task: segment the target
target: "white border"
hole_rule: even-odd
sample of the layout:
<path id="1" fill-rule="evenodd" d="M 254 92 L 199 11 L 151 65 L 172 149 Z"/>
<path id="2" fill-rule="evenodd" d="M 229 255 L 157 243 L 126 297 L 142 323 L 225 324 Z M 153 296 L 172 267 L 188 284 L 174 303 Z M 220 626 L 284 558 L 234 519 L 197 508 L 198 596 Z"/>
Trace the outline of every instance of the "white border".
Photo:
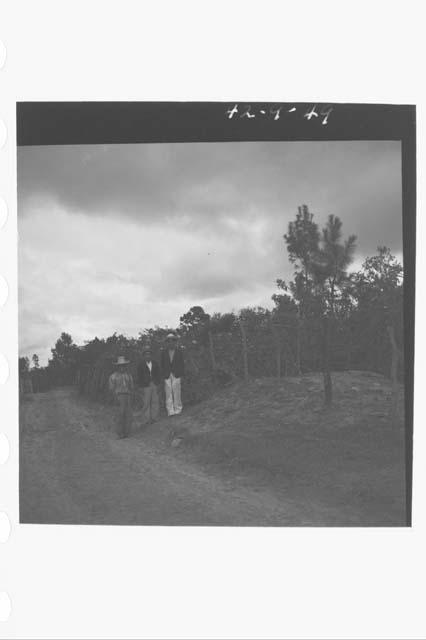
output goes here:
<path id="1" fill-rule="evenodd" d="M 9 283 L 9 299 L 1 314 L 0 348 L 11 364 L 10 380 L 0 389 L 1 427 L 10 439 L 11 457 L 0 470 L 0 508 L 8 512 L 13 527 L 9 541 L 0 548 L 0 588 L 9 591 L 13 613 L 7 623 L 0 623 L 0 635 L 10 638 L 201 638 L 424 638 L 426 627 L 422 610 L 425 567 L 426 500 L 424 413 L 422 402 L 425 344 L 424 331 L 425 292 L 419 284 L 426 269 L 424 244 L 425 224 L 418 215 L 416 375 L 413 529 L 235 529 L 133 528 L 62 526 L 23 526 L 18 524 L 16 191 L 15 102 L 23 100 L 195 100 L 373 102 L 416 104 L 418 109 L 418 212 L 424 203 L 424 39 L 421 3 L 402 3 L 272 2 L 81 2 L 40 2 L 1 3 L 0 36 L 7 48 L 6 64 L 0 72 L 0 115 L 6 122 L 9 137 L 0 155 L 0 191 L 9 204 L 9 220 L 0 232 L 0 271 Z"/>

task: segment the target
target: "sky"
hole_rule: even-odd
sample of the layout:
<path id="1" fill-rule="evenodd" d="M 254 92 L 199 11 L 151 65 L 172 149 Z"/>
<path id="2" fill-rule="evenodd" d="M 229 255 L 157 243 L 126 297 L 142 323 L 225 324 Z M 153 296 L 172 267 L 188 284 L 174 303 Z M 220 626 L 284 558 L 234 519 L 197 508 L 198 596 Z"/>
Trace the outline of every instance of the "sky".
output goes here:
<path id="1" fill-rule="evenodd" d="M 179 319 L 191 306 L 200 305 L 209 313 L 259 305 L 271 308 L 276 278 L 291 279 L 293 268 L 288 259 L 283 237 L 300 204 L 306 204 L 321 227 L 330 213 L 341 217 L 344 237 L 356 233 L 358 241 L 353 270 L 384 244 L 402 261 L 401 143 L 394 141 L 315 142 L 266 142 L 50 146 L 18 147 L 19 309 L 20 355 L 39 354 L 41 364 L 46 364 L 52 347 L 63 330 L 71 334 L 76 344 L 116 332 L 136 337 L 142 329 L 156 325 L 178 327 Z"/>

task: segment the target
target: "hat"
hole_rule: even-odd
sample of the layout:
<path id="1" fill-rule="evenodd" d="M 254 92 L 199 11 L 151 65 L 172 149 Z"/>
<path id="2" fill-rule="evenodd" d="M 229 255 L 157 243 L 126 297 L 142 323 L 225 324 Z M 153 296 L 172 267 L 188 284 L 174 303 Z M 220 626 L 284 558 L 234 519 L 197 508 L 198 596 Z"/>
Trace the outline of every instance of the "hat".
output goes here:
<path id="1" fill-rule="evenodd" d="M 129 364 L 129 361 L 124 358 L 126 357 L 122 356 L 118 356 L 118 357 L 117 361 L 112 364 L 117 365 L 124 365 Z"/>
<path id="2" fill-rule="evenodd" d="M 166 337 L 167 341 L 169 339 L 177 340 L 177 336 L 175 334 L 171 333 L 170 333 L 169 334 L 168 333 Z"/>

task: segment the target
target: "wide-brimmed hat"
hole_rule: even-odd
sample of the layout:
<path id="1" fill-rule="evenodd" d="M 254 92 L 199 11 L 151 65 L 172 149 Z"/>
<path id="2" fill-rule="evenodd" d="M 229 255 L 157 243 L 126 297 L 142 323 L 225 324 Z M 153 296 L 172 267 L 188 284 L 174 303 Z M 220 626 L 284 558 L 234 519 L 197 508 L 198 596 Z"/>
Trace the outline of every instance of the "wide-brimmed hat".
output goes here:
<path id="1" fill-rule="evenodd" d="M 172 339 L 175 340 L 177 340 L 177 336 L 175 334 L 171 333 L 169 333 L 168 335 L 167 333 L 166 340 Z"/>
<path id="2" fill-rule="evenodd" d="M 130 363 L 130 361 L 126 360 L 124 356 L 118 356 L 117 361 L 112 364 L 117 365 L 125 365 Z"/>

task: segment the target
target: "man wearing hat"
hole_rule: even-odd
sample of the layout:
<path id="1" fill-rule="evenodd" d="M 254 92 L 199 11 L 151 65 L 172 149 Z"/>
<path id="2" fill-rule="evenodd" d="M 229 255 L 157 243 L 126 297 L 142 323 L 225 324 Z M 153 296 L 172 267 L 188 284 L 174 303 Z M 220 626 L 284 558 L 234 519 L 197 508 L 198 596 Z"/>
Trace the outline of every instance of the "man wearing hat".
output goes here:
<path id="1" fill-rule="evenodd" d="M 171 333 L 167 335 L 165 347 L 161 353 L 161 369 L 163 378 L 165 382 L 166 410 L 169 416 L 180 414 L 182 410 L 181 391 L 181 379 L 184 374 L 184 360 L 182 350 L 177 347 L 177 338 L 175 334 Z"/>
<path id="2" fill-rule="evenodd" d="M 109 379 L 109 388 L 118 403 L 117 428 L 119 438 L 126 438 L 130 433 L 132 421 L 132 396 L 134 388 L 133 377 L 128 371 L 127 365 L 130 363 L 124 356 L 119 356 L 116 362 L 112 363 L 117 367 L 116 371 L 112 373 Z"/>
<path id="3" fill-rule="evenodd" d="M 159 364 L 152 359 L 152 352 L 150 347 L 146 346 L 143 350 L 143 361 L 138 368 L 138 381 L 142 388 L 143 392 L 143 424 L 148 424 L 155 421 L 158 417 L 159 413 L 159 407 L 158 386 L 161 381 L 161 373 Z"/>

